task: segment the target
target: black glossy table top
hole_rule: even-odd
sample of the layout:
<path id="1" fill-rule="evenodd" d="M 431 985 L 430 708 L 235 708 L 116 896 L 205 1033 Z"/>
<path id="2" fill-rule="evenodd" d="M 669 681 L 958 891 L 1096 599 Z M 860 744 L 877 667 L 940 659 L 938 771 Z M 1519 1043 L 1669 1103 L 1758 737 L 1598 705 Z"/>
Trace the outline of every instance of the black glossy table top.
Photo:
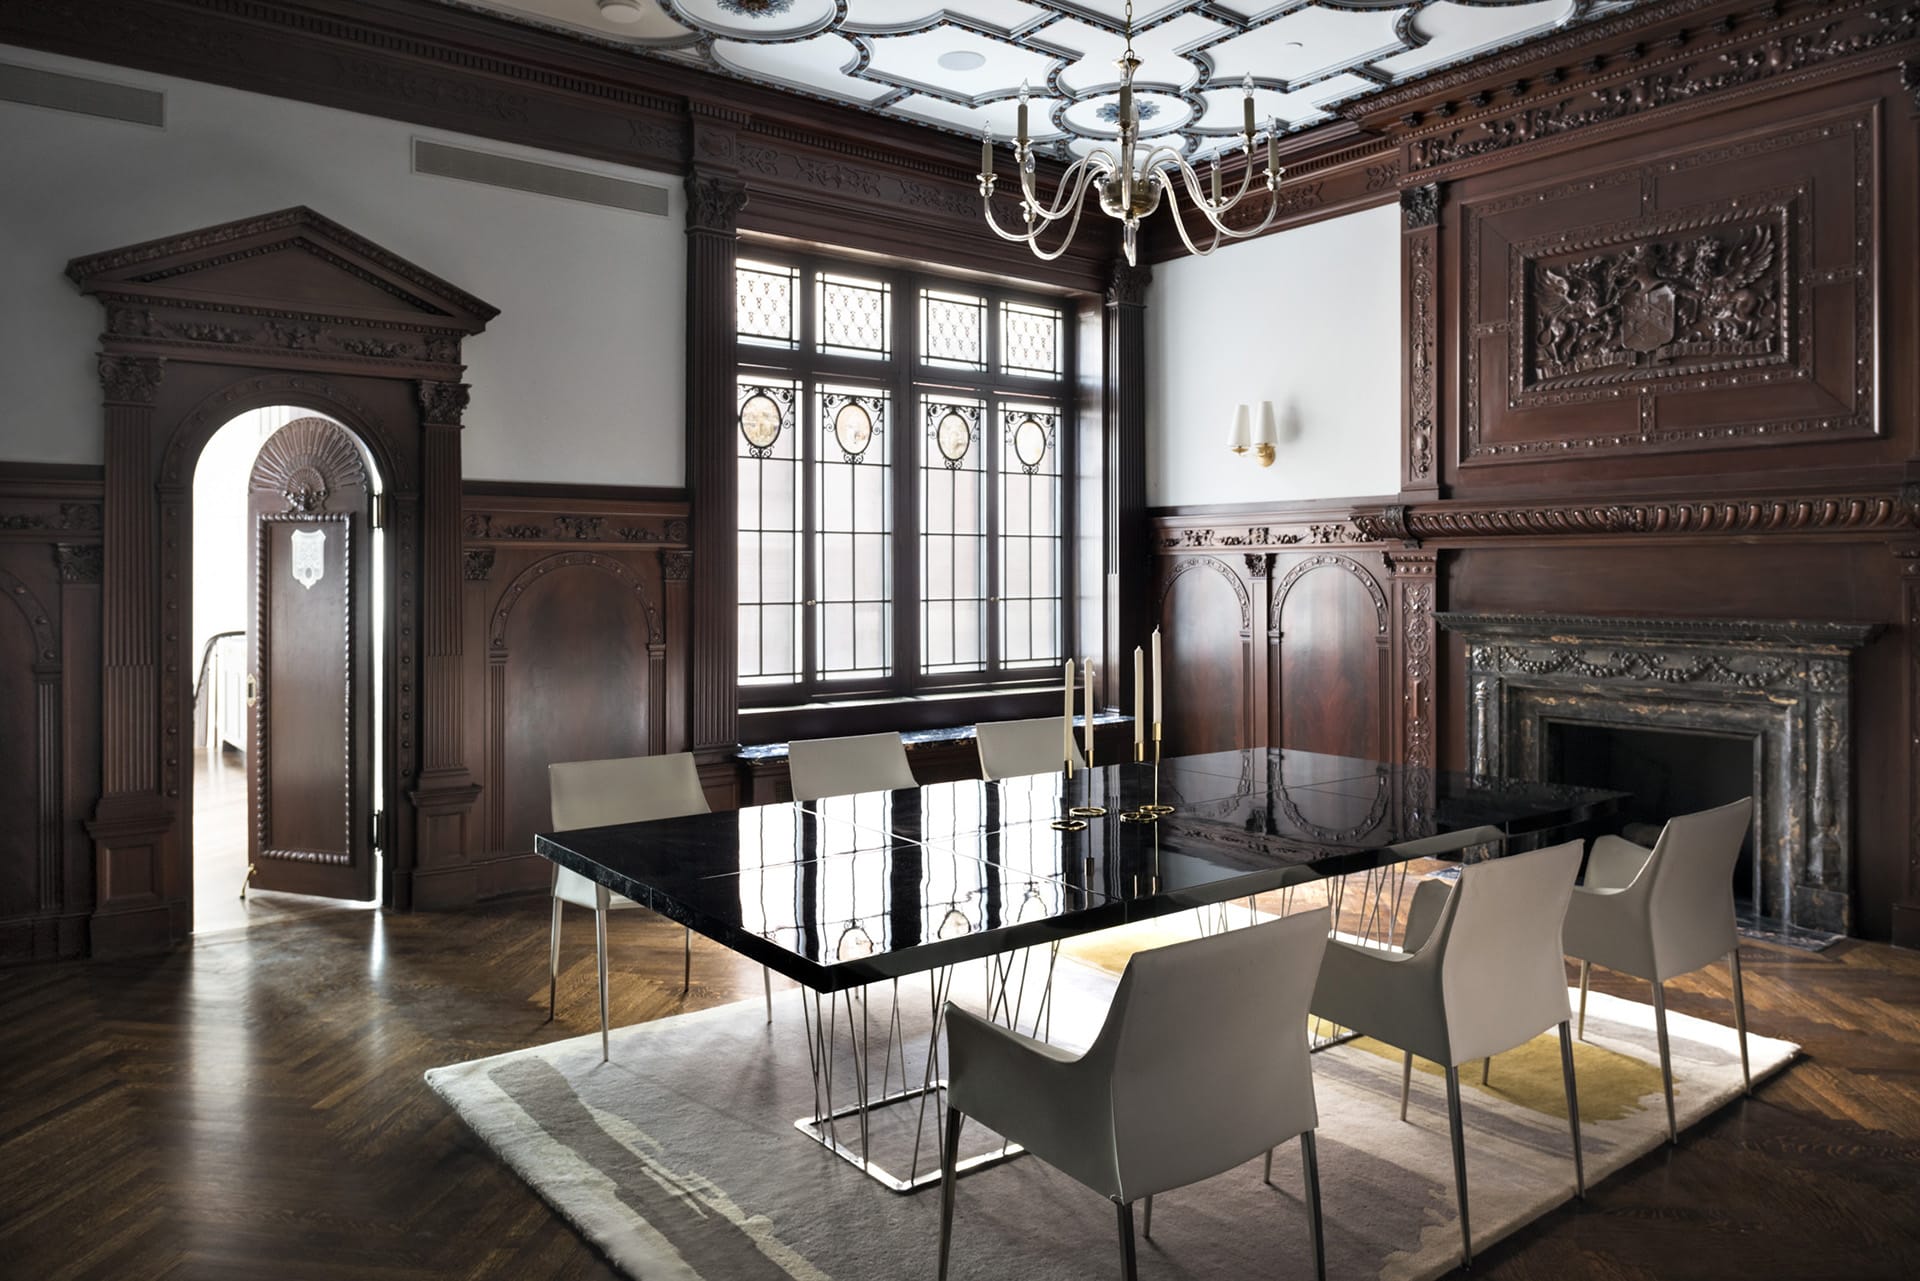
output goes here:
<path id="1" fill-rule="evenodd" d="M 535 848 L 549 858 L 817 990 L 833 991 L 1322 877 L 1350 874 L 1404 860 L 1389 847 L 1404 840 L 1491 824 L 1513 835 L 1549 830 L 1610 812 L 1620 792 L 1483 778 L 1303 752 L 1254 749 L 1082 770 L 1069 782 L 1059 773 L 986 782 L 968 781 L 538 836 Z M 1081 831 L 1057 831 L 1051 823 L 1073 804 L 1106 808 Z M 1175 812 L 1153 825 L 1124 822 L 1120 813 L 1156 798 Z"/>

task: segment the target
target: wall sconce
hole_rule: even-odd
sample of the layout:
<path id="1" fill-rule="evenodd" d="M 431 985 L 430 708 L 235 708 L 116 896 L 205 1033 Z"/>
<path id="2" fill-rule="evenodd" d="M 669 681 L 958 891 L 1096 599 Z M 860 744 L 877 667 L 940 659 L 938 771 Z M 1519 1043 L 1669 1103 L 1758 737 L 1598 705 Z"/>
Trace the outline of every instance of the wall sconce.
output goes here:
<path id="1" fill-rule="evenodd" d="M 1237 404 L 1229 436 L 1229 449 L 1237 455 L 1244 455 L 1251 451 L 1261 467 L 1270 467 L 1275 460 L 1278 435 L 1274 411 L 1271 401 L 1261 401 L 1258 422 L 1258 429 L 1256 434 L 1249 404 Z"/>

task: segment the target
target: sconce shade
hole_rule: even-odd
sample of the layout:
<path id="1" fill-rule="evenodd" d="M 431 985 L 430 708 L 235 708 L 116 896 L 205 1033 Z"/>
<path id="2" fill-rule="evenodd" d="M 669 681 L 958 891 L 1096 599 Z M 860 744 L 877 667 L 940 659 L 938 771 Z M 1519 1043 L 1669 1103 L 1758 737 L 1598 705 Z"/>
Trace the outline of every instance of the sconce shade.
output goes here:
<path id="1" fill-rule="evenodd" d="M 1254 440 L 1255 455 L 1261 467 L 1270 467 L 1275 459 L 1278 435 L 1274 409 L 1271 401 L 1261 401 L 1258 430 Z"/>
<path id="2" fill-rule="evenodd" d="M 1252 445 L 1250 405 L 1242 403 L 1236 407 L 1229 435 L 1229 448 L 1237 454 L 1245 454 Z"/>

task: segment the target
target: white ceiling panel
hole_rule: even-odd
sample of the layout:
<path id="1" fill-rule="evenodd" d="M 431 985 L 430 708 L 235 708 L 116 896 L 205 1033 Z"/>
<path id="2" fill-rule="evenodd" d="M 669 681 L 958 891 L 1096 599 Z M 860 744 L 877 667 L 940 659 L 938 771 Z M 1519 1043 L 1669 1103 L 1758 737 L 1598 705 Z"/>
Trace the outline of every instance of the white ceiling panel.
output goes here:
<path id="1" fill-rule="evenodd" d="M 479 9 L 653 56 L 704 66 L 723 75 L 845 101 L 881 113 L 975 136 L 985 124 L 1003 141 L 1013 134 L 1015 97 L 1023 80 L 1033 87 L 1032 134 L 1048 146 L 1078 154 L 1111 138 L 1115 61 L 1129 40 L 1142 63 L 1136 78 L 1147 133 L 1180 134 L 1186 148 L 1204 155 L 1233 144 L 1241 123 L 1242 77 L 1254 77 L 1257 118 L 1294 131 L 1327 118 L 1331 109 L 1435 70 L 1648 0 L 1137 0 L 1130 30 L 1124 0 L 616 0 L 618 15 L 593 0 L 436 0 L 452 7 Z"/>

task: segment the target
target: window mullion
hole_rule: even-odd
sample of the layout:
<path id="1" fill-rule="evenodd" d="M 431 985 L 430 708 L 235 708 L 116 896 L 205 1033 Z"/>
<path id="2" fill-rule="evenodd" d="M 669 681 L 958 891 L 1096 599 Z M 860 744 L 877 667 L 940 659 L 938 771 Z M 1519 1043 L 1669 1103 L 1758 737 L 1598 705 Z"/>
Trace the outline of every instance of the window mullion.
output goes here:
<path id="1" fill-rule="evenodd" d="M 812 263 L 800 264 L 801 309 L 799 331 L 801 363 L 806 371 L 800 379 L 802 483 L 801 514 L 802 602 L 802 696 L 808 700 L 816 696 L 820 681 L 819 628 L 818 505 L 818 439 L 819 429 L 817 379 L 813 373 L 816 325 L 816 272 Z"/>
<path id="2" fill-rule="evenodd" d="M 920 684 L 921 620 L 921 579 L 919 557 L 920 518 L 918 496 L 920 481 L 919 461 L 923 415 L 918 404 L 912 375 L 920 356 L 918 279 L 902 273 L 892 279 L 895 294 L 892 341 L 894 360 L 891 383 L 894 393 L 892 456 L 893 460 L 890 612 L 893 641 L 893 689 L 903 694 L 913 694 Z"/>

